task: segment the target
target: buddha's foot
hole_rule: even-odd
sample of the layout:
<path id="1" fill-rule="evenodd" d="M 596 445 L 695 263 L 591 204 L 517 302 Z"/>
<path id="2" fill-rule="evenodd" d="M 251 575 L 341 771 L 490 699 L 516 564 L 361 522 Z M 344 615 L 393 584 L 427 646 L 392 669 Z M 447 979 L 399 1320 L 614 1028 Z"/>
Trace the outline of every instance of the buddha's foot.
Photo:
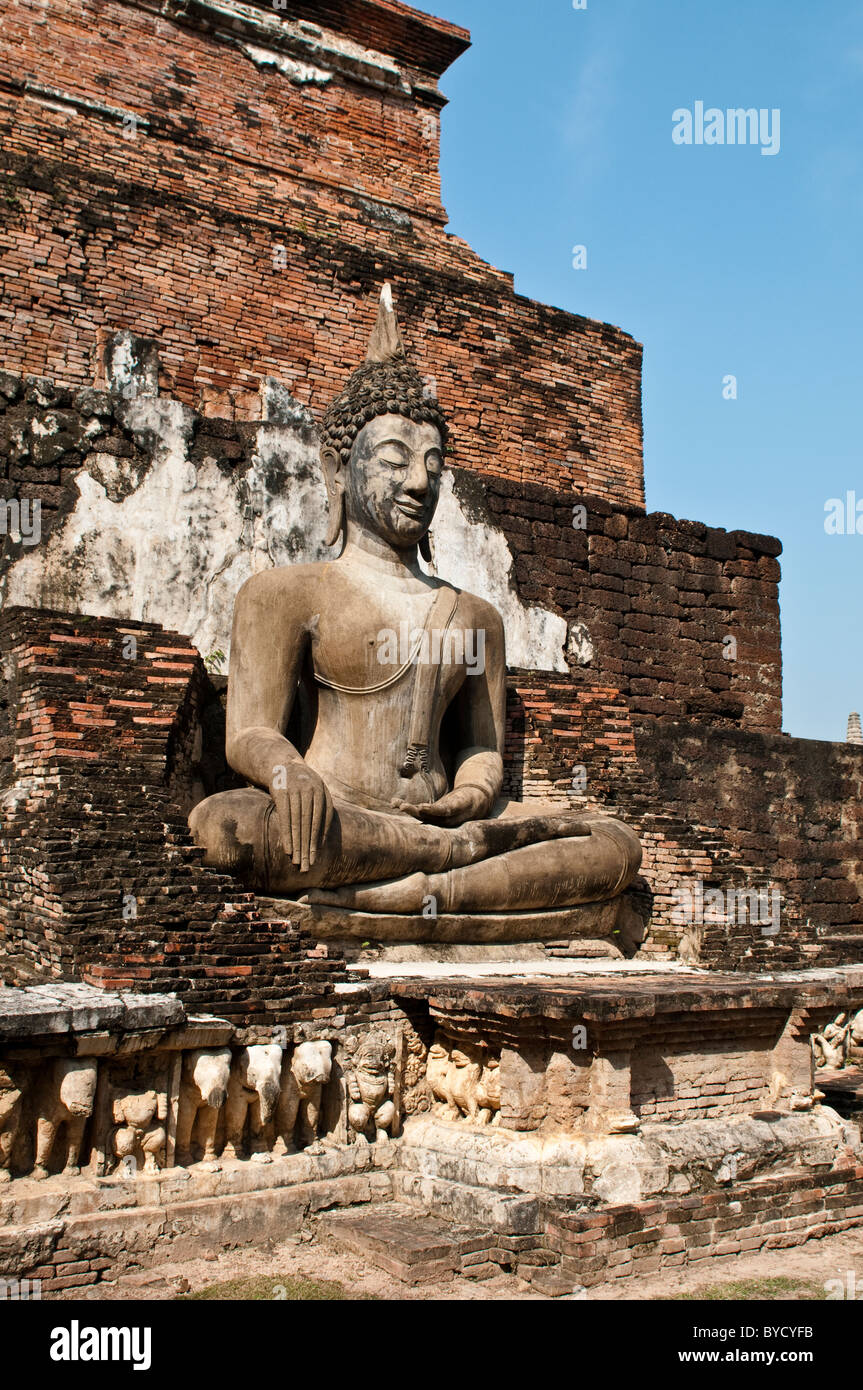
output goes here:
<path id="1" fill-rule="evenodd" d="M 579 838 L 591 836 L 591 824 L 578 815 L 558 812 L 532 816 L 506 817 L 468 822 L 452 831 L 452 867 L 456 868 L 500 855 L 526 846 L 564 838 Z"/>
<path id="2" fill-rule="evenodd" d="M 617 898 L 633 880 L 641 862 L 641 846 L 633 831 L 615 819 L 598 817 L 589 822 L 577 822 L 582 833 L 572 834 L 573 818 L 553 816 L 472 823 L 453 833 L 457 839 L 449 868 L 436 872 L 421 871 L 385 880 L 309 890 L 308 902 L 355 911 L 383 914 L 432 914 L 541 911 Z M 466 832 L 479 833 L 474 847 L 486 850 L 459 864 L 456 855 L 467 848 L 460 837 Z M 502 853 L 494 854 L 494 830 L 505 830 Z M 512 831 L 525 833 L 526 841 L 514 839 Z"/>
<path id="3" fill-rule="evenodd" d="M 452 838 L 452 869 L 478 864 L 521 848 L 553 840 L 590 837 L 592 827 L 579 816 L 556 813 L 552 814 L 470 822 L 449 832 Z M 312 889 L 305 898 L 307 902 L 372 912 L 414 913 L 422 911 L 431 898 L 442 907 L 452 896 L 453 882 L 450 872 L 432 874 L 421 872 L 370 884 L 347 885 L 332 889 Z"/>
<path id="4" fill-rule="evenodd" d="M 319 889 L 310 890 L 304 900 L 310 903 L 340 907 L 358 911 L 403 913 L 420 912 L 425 900 L 432 896 L 430 885 L 431 880 L 440 877 L 418 872 L 405 877 L 368 885 L 348 885 L 329 890 Z"/>

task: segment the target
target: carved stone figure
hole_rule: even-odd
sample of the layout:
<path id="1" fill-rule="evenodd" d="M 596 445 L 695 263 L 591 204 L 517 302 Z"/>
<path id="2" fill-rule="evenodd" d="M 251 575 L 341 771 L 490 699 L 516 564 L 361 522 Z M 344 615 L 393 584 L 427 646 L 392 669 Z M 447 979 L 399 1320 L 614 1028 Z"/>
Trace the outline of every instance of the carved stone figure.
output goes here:
<path id="1" fill-rule="evenodd" d="M 387 1141 L 395 1125 L 396 1113 L 393 1097 L 395 1079 L 394 1070 L 395 1047 L 391 1039 L 371 1031 L 359 1040 L 352 1038 L 347 1048 L 351 1061 L 350 1068 L 346 1071 L 348 1106 L 348 1122 L 358 1142 L 367 1142 L 372 1139 L 381 1142 Z"/>
<path id="2" fill-rule="evenodd" d="M 475 1122 L 478 1118 L 480 1108 L 480 1081 L 483 1065 L 484 1050 L 478 1045 L 462 1041 L 453 1044 L 450 1053 L 450 1064 L 445 1083 L 450 1109 Z"/>
<path id="3" fill-rule="evenodd" d="M 166 1139 L 167 1099 L 163 1092 L 148 1091 L 118 1096 L 113 1100 L 112 1115 L 116 1128 L 112 1141 L 113 1149 L 122 1166 L 134 1166 L 134 1173 L 153 1174 L 158 1172 L 163 1161 Z"/>
<path id="4" fill-rule="evenodd" d="M 332 1072 L 332 1044 L 326 1041 L 305 1041 L 296 1046 L 290 1059 L 285 1059 L 282 1071 L 281 1097 L 276 1118 L 277 1146 L 283 1153 L 296 1152 L 296 1139 L 303 1147 L 316 1142 L 320 1118 L 322 1089 L 329 1082 Z"/>
<path id="5" fill-rule="evenodd" d="M 426 1113 L 430 1110 L 433 1099 L 432 1091 L 427 1079 L 427 1070 L 429 1050 L 419 1033 L 409 1024 L 404 1030 L 405 1053 L 404 1058 L 404 1072 L 402 1080 L 402 1107 L 405 1115 Z"/>
<path id="6" fill-rule="evenodd" d="M 48 1177 L 50 1160 L 59 1131 L 65 1129 L 65 1175 L 76 1175 L 80 1172 L 79 1159 L 86 1123 L 93 1110 L 97 1081 L 97 1063 L 91 1059 L 70 1059 L 60 1058 L 52 1062 L 38 1087 L 36 1153 L 33 1177 L 40 1179 Z"/>
<path id="7" fill-rule="evenodd" d="M 634 832 L 614 818 L 576 815 L 537 800 L 529 806 L 502 798 L 506 665 L 503 623 L 492 605 L 425 572 L 419 559 L 431 559 L 429 533 L 440 491 L 448 429 L 435 395 L 407 360 L 386 285 L 367 359 L 323 417 L 321 458 L 331 511 L 329 542 L 344 547 L 334 561 L 271 569 L 249 578 L 236 599 L 227 707 L 227 761 L 251 785 L 211 796 L 193 810 L 189 824 L 210 865 L 235 872 L 255 887 L 345 914 L 375 913 L 377 939 L 438 930 L 438 915 L 454 920 L 448 939 L 477 939 L 506 939 L 521 914 L 530 917 L 530 937 L 563 935 L 560 910 L 618 898 L 636 876 L 642 852 Z M 361 920 L 348 930 L 368 931 Z"/>
<path id="8" fill-rule="evenodd" d="M 476 1096 L 478 1106 L 477 1119 L 480 1124 L 499 1125 L 501 1096 L 500 1081 L 500 1059 L 488 1053 L 485 1058 L 477 1085 Z"/>
<path id="9" fill-rule="evenodd" d="M 266 1141 L 266 1129 L 274 1119 L 279 1101 L 283 1048 L 277 1044 L 254 1044 L 239 1051 L 234 1057 L 230 1074 L 225 1112 L 226 1126 L 226 1143 L 221 1157 L 236 1160 L 244 1151 L 244 1132 L 248 1120 L 252 1160 L 259 1162 L 271 1162 Z"/>
<path id="10" fill-rule="evenodd" d="M 850 1034 L 852 1045 L 858 1048 L 863 1047 L 863 1008 L 854 1015 L 851 1021 Z"/>
<path id="11" fill-rule="evenodd" d="M 179 1166 L 188 1166 L 193 1162 L 192 1143 L 194 1134 L 201 1148 L 201 1163 L 209 1171 L 219 1171 L 216 1150 L 216 1135 L 219 1113 L 227 1098 L 231 1069 L 232 1055 L 229 1047 L 215 1050 L 194 1050 L 184 1054 L 179 1092 L 176 1137 L 176 1161 Z"/>
<path id="12" fill-rule="evenodd" d="M 20 1123 L 22 1092 L 4 1066 L 0 1063 L 0 1184 L 8 1182 L 11 1176 L 10 1170 Z"/>
<path id="13" fill-rule="evenodd" d="M 446 1118 L 456 1120 L 464 1117 L 471 1122 L 483 1125 L 499 1123 L 500 1103 L 500 1058 L 490 1053 L 486 1043 L 452 1039 L 439 1029 L 428 1055 L 426 1082 L 436 1102 L 435 1109 Z"/>
<path id="14" fill-rule="evenodd" d="M 438 1029 L 428 1054 L 426 1079 L 437 1110 L 456 1116 L 459 1112 L 450 1100 L 448 1086 L 448 1076 L 450 1068 L 450 1047 L 442 1031 Z"/>
<path id="15" fill-rule="evenodd" d="M 824 1028 L 823 1032 L 814 1034 L 812 1038 L 812 1043 L 816 1066 L 820 1068 L 841 1069 L 845 1066 L 849 1052 L 852 1023 L 843 1012 L 831 1023 Z"/>

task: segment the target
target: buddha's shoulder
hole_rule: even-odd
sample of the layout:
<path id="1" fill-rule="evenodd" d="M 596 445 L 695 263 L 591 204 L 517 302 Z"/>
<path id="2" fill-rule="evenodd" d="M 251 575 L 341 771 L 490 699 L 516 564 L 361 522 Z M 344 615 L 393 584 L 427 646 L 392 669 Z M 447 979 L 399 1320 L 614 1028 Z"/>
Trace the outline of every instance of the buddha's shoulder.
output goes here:
<path id="1" fill-rule="evenodd" d="M 458 595 L 458 613 L 460 622 L 478 629 L 489 631 L 503 630 L 503 620 L 497 608 L 486 600 L 465 590 L 459 590 Z"/>
<path id="2" fill-rule="evenodd" d="M 242 586 L 237 597 L 237 603 L 246 606 L 266 606 L 274 602 L 292 602 L 303 607 L 312 602 L 319 591 L 326 568 L 326 561 L 277 567 L 254 574 Z"/>

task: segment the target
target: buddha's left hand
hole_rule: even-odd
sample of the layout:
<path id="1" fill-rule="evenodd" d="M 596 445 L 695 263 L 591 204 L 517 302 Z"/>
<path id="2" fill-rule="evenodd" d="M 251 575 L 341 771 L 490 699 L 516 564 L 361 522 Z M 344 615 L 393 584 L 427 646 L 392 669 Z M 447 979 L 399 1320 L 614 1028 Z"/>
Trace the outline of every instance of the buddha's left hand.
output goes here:
<path id="1" fill-rule="evenodd" d="M 472 786 L 465 786 L 451 790 L 435 802 L 412 804 L 403 801 L 396 804 L 398 809 L 423 821 L 431 821 L 453 826 L 461 825 L 466 822 L 487 817 L 489 810 L 487 794 L 480 788 Z"/>

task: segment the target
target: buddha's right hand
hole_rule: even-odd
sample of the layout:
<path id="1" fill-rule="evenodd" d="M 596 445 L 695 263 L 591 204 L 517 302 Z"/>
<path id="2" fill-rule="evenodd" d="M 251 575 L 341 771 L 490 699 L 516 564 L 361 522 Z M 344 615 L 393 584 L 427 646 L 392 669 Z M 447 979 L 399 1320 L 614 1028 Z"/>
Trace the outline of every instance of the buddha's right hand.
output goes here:
<path id="1" fill-rule="evenodd" d="M 276 809 L 284 852 L 289 855 L 294 866 L 306 873 L 315 862 L 318 852 L 328 832 L 333 817 L 333 807 L 330 795 L 322 779 L 301 760 L 276 768 L 269 789 Z"/>

